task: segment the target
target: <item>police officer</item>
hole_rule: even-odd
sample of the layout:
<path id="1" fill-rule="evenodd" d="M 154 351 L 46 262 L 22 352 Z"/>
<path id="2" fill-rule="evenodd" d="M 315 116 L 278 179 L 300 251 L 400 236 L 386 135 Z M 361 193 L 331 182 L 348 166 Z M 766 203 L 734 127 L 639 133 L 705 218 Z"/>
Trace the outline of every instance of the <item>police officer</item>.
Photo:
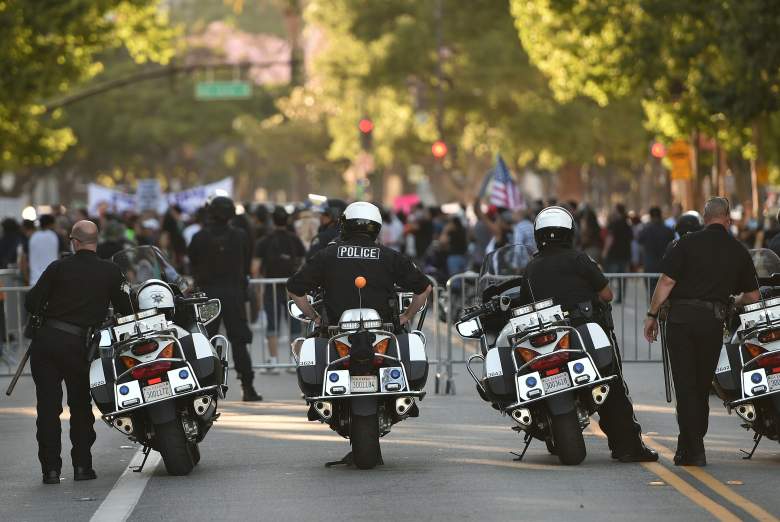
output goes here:
<path id="1" fill-rule="evenodd" d="M 697 232 L 690 232 L 677 241 L 662 261 L 662 275 L 655 289 L 644 326 L 645 337 L 649 341 L 656 340 L 658 332 L 657 317 L 662 304 L 668 301 L 670 305 L 666 330 L 666 340 L 677 398 L 677 419 L 680 432 L 674 461 L 676 465 L 703 466 L 707 464 L 703 440 L 708 428 L 709 392 L 721 348 L 725 311 L 731 296 L 739 294 L 735 301 L 739 306 L 759 300 L 758 284 L 753 264 L 746 248 L 736 239 L 729 234 L 730 212 L 728 199 L 716 197 L 707 201 L 704 210 L 704 229 Z"/>
<path id="2" fill-rule="evenodd" d="M 45 484 L 59 484 L 61 468 L 61 427 L 59 417 L 62 412 L 62 381 L 65 381 L 70 418 L 71 457 L 76 481 L 96 479 L 96 474 L 92 467 L 91 447 L 96 438 L 89 386 L 89 366 L 86 356 L 87 331 L 90 327 L 99 325 L 106 317 L 110 302 L 117 313 L 131 313 L 128 295 L 122 290 L 124 278 L 119 268 L 111 262 L 99 259 L 96 253 L 98 238 L 98 228 L 92 221 L 78 221 L 70 233 L 70 241 L 75 255 L 51 263 L 26 297 L 25 306 L 30 314 L 41 317 L 42 324 L 35 333 L 31 345 L 31 369 L 37 396 L 37 426 L 38 454 Z"/>
<path id="3" fill-rule="evenodd" d="M 320 216 L 320 226 L 317 234 L 310 244 L 309 250 L 306 256 L 307 260 L 313 258 L 316 253 L 323 249 L 339 237 L 340 229 L 339 224 L 341 216 L 347 206 L 341 199 L 328 199 L 325 207 Z"/>
<path id="4" fill-rule="evenodd" d="M 333 242 L 319 252 L 288 280 L 287 287 L 290 296 L 307 316 L 319 324 L 336 324 L 344 310 L 360 307 L 359 295 L 353 286 L 356 276 L 364 276 L 368 282 L 362 290 L 362 306 L 377 310 L 384 322 L 391 322 L 393 313 L 390 304 L 395 296 L 395 284 L 415 294 L 410 306 L 399 317 L 401 325 L 407 324 L 424 305 L 431 290 L 430 282 L 422 272 L 405 256 L 394 250 L 377 244 L 377 238 L 382 225 L 380 210 L 370 202 L 355 202 L 346 208 L 341 218 L 341 239 Z M 306 294 L 319 288 L 323 289 L 326 317 L 323 322 L 306 298 Z"/>
<path id="5" fill-rule="evenodd" d="M 568 312 L 574 326 L 595 319 L 607 330 L 611 332 L 611 318 L 605 304 L 614 299 L 608 281 L 595 262 L 583 252 L 573 249 L 574 218 L 564 207 L 550 206 L 538 214 L 534 224 L 534 235 L 539 251 L 526 268 L 526 276 L 534 299 L 540 300 L 552 298 Z M 599 425 L 607 436 L 612 456 L 622 462 L 650 462 L 659 460 L 657 453 L 644 445 L 641 438 L 641 427 L 635 418 L 627 387 L 623 379 L 619 351 L 615 345 L 615 373 L 619 378 L 610 383 L 610 394 L 599 410 Z M 587 317 L 595 310 L 602 310 L 602 316 Z"/>
<path id="6" fill-rule="evenodd" d="M 259 401 L 263 399 L 255 390 L 253 384 L 254 374 L 247 346 L 252 341 L 252 334 L 249 328 L 244 304 L 247 294 L 248 277 L 251 263 L 251 249 L 247 235 L 243 230 L 230 225 L 230 221 L 235 215 L 235 205 L 229 197 L 217 196 L 210 201 L 207 208 L 208 220 L 207 227 L 195 234 L 189 247 L 188 252 L 196 285 L 211 297 L 221 299 L 221 318 L 208 325 L 209 335 L 214 335 L 219 329 L 220 323 L 224 323 L 234 359 L 235 368 L 242 385 L 242 401 Z"/>

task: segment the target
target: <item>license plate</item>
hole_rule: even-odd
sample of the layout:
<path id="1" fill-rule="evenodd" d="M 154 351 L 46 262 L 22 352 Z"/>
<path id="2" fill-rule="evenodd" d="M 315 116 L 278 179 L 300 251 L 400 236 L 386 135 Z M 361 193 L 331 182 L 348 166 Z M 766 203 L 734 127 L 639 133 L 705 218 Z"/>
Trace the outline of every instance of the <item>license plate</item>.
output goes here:
<path id="1" fill-rule="evenodd" d="M 145 387 L 142 389 L 145 402 L 149 402 L 158 400 L 172 396 L 173 394 L 169 384 L 170 383 L 164 382 L 156 384 Z"/>
<path id="2" fill-rule="evenodd" d="M 544 377 L 542 380 L 543 388 L 546 394 L 551 393 L 571 387 L 571 381 L 568 374 L 564 372 L 562 372 L 556 375 L 548 377 Z"/>
<path id="3" fill-rule="evenodd" d="M 780 390 L 780 373 L 778 374 L 772 374 L 767 376 L 767 380 L 768 382 L 769 388 L 771 391 Z"/>
<path id="4" fill-rule="evenodd" d="M 375 376 L 351 376 L 351 389 L 352 393 L 373 393 L 378 391 L 378 378 Z"/>

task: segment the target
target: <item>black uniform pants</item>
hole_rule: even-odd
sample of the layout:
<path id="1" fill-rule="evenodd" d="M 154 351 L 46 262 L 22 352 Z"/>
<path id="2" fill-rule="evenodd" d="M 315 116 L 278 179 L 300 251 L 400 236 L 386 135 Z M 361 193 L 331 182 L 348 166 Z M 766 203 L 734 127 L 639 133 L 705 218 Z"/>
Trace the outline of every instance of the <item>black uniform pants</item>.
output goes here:
<path id="1" fill-rule="evenodd" d="M 696 455 L 704 452 L 703 440 L 708 428 L 709 406 L 709 393 L 722 345 L 723 324 L 713 317 L 689 322 L 668 322 L 667 327 L 667 344 L 677 400 L 677 417 L 680 433 L 678 439 L 678 449 Z"/>
<path id="2" fill-rule="evenodd" d="M 234 367 L 243 386 L 252 386 L 254 375 L 251 358 L 248 349 L 248 345 L 252 340 L 252 334 L 247 321 L 243 289 L 205 288 L 207 295 L 211 298 L 218 298 L 221 302 L 221 316 L 206 327 L 210 336 L 217 334 L 222 323 L 224 323 L 227 337 L 231 345 L 231 350 L 234 362 Z"/>
<path id="3" fill-rule="evenodd" d="M 38 455 L 43 473 L 50 470 L 61 470 L 61 431 L 60 416 L 63 410 L 62 405 L 63 396 L 62 384 L 64 380 L 67 391 L 67 402 L 70 413 L 70 437 L 72 445 L 71 455 L 73 466 L 92 467 L 91 448 L 96 438 L 89 385 L 89 367 L 85 357 L 85 339 L 53 329 L 44 325 L 35 335 L 31 348 L 31 371 L 36 386 L 37 406 L 37 439 L 39 447 Z"/>
<path id="4" fill-rule="evenodd" d="M 630 399 L 628 389 L 622 375 L 622 362 L 620 358 L 620 350 L 613 335 L 612 340 L 615 345 L 616 358 L 612 375 L 619 377 L 609 382 L 610 390 L 606 400 L 598 410 L 599 418 L 599 426 L 608 438 L 609 448 L 618 455 L 635 450 L 641 446 L 641 427 L 634 415 L 633 405 Z"/>

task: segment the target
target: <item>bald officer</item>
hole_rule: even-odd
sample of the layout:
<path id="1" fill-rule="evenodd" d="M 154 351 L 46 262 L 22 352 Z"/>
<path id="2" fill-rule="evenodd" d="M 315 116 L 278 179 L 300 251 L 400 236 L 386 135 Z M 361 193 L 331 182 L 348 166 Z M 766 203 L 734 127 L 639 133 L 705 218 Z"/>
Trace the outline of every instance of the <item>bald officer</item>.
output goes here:
<path id="1" fill-rule="evenodd" d="M 89 327 L 97 325 L 105 319 L 110 302 L 117 313 L 130 313 L 129 297 L 122 290 L 124 278 L 119 268 L 111 262 L 99 259 L 96 254 L 98 230 L 93 222 L 84 220 L 75 223 L 69 238 L 75 255 L 51 263 L 26 297 L 25 306 L 29 313 L 41 316 L 44 324 L 35 332 L 31 345 L 31 369 L 37 396 L 37 428 L 38 454 L 45 484 L 59 484 L 61 468 L 61 429 L 59 416 L 62 412 L 62 382 L 65 382 L 70 418 L 71 457 L 76 481 L 96 479 L 96 474 L 92 467 L 91 447 L 96 438 L 89 386 L 89 364 L 86 358 L 86 337 Z"/>

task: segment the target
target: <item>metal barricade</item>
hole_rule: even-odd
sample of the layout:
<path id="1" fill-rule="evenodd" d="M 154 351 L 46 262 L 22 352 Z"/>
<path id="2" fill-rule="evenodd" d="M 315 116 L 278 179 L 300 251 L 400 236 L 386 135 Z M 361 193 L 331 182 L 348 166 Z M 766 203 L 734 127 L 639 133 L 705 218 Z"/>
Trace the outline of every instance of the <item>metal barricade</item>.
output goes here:
<path id="1" fill-rule="evenodd" d="M 249 291 L 252 295 L 248 304 L 248 316 L 252 333 L 252 342 L 249 348 L 253 367 L 269 371 L 281 368 L 296 368 L 290 352 L 290 343 L 303 332 L 304 324 L 290 316 L 287 309 L 288 301 L 286 287 L 287 278 L 263 278 L 250 280 Z"/>
<path id="2" fill-rule="evenodd" d="M 10 274 L 0 274 L 2 285 L 0 289 L 0 376 L 9 376 L 13 375 L 30 341 L 24 338 L 23 333 L 27 318 L 27 313 L 23 305 L 26 293 L 30 287 L 15 285 L 15 278 L 5 277 Z M 11 272 L 5 270 L 1 272 Z"/>

